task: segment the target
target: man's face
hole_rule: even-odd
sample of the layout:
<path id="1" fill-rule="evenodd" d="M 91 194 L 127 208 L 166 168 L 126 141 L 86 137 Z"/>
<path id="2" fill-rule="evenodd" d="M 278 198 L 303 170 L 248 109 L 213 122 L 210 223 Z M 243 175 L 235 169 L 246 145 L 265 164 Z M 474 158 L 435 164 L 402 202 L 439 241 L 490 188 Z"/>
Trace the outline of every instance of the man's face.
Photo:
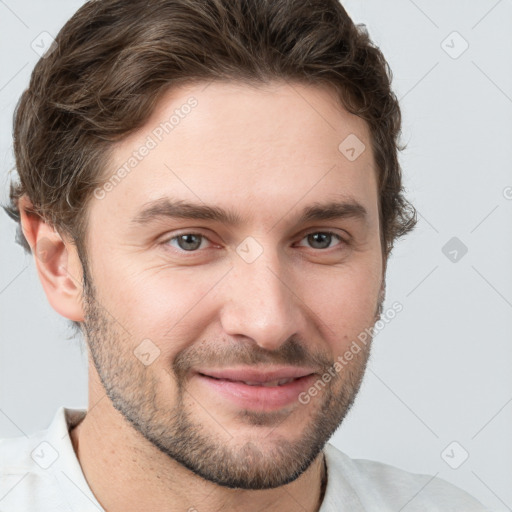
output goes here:
<path id="1" fill-rule="evenodd" d="M 336 359 L 344 354 L 358 334 L 375 323 L 383 275 L 376 177 L 367 124 L 337 107 L 334 93 L 313 86 L 277 84 L 264 88 L 216 82 L 173 89 L 162 99 L 146 125 L 114 148 L 106 177 L 110 177 L 128 161 L 127 168 L 96 194 L 90 204 L 87 239 L 89 276 L 93 285 L 86 299 L 86 331 L 95 370 L 115 408 L 152 444 L 200 476 L 224 486 L 252 489 L 277 487 L 295 479 L 310 465 L 345 416 L 359 388 L 369 353 L 369 344 L 322 385 L 318 384 Z M 308 403 L 298 398 L 317 383 Z M 363 146 L 355 146 L 355 135 L 367 148 L 355 159 Z M 217 214 L 228 211 L 229 219 Z"/>

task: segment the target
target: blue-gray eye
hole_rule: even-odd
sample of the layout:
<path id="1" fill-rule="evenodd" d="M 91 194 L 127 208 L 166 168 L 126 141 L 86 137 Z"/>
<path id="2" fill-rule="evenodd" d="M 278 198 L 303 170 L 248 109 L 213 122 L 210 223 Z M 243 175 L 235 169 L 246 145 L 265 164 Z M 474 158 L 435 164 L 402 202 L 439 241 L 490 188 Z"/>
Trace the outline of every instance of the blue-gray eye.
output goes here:
<path id="1" fill-rule="evenodd" d="M 332 242 L 334 238 L 340 241 L 342 240 L 340 236 L 334 233 L 326 232 L 314 232 L 316 233 L 311 233 L 305 237 L 308 241 L 311 246 L 316 249 L 325 249 L 330 247 Z"/>
<path id="2" fill-rule="evenodd" d="M 169 242 L 176 240 L 179 248 L 185 251 L 194 251 L 200 248 L 202 242 L 204 237 L 201 235 L 190 233 L 183 234 L 172 238 Z"/>

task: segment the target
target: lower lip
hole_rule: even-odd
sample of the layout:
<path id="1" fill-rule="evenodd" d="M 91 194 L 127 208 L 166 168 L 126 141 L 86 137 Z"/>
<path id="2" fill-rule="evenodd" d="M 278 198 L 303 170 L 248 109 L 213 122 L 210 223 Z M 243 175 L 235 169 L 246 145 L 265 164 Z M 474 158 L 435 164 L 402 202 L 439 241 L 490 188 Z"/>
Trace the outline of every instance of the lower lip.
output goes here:
<path id="1" fill-rule="evenodd" d="M 315 375 L 309 375 L 292 381 L 281 386 L 274 386 L 270 387 L 260 386 L 251 386 L 242 382 L 217 379 L 200 374 L 197 374 L 200 381 L 220 395 L 235 403 L 237 406 L 248 409 L 267 410 L 275 410 L 291 404 L 298 401 L 298 396 L 312 385 Z"/>

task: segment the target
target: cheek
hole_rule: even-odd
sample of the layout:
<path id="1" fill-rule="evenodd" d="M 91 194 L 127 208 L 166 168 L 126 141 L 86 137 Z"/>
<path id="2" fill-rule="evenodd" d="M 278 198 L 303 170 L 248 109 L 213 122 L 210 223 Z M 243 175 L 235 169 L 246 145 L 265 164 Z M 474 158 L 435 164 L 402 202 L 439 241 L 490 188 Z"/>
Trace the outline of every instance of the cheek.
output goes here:
<path id="1" fill-rule="evenodd" d="M 380 288 L 381 276 L 378 265 L 373 269 L 368 266 L 361 266 L 357 265 L 334 269 L 332 268 L 309 279 L 304 285 L 301 298 L 304 302 L 315 314 L 321 320 L 320 327 L 323 331 L 326 340 L 330 340 L 331 348 L 336 352 L 341 352 L 363 331 L 374 324 Z"/>
<path id="2" fill-rule="evenodd" d="M 197 269 L 152 269 L 137 273 L 129 269 L 121 269 L 119 267 L 104 276 L 100 288 L 105 291 L 103 295 L 109 290 L 117 290 L 104 299 L 102 304 L 130 334 L 135 343 L 139 340 L 149 339 L 156 343 L 165 358 L 169 358 L 190 344 L 190 340 L 197 340 L 205 326 L 212 320 L 209 315 L 211 311 L 205 311 L 205 298 L 225 272 L 212 271 L 203 273 Z"/>

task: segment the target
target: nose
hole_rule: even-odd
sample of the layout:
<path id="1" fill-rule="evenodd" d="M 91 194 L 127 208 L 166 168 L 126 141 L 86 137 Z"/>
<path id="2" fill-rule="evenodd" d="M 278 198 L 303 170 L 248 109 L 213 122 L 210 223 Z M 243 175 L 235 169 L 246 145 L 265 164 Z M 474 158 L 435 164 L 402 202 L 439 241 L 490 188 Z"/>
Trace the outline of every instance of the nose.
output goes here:
<path id="1" fill-rule="evenodd" d="M 294 293 L 293 285 L 290 281 L 290 272 L 284 272 L 276 257 L 272 261 L 263 255 L 250 264 L 242 260 L 236 261 L 234 269 L 229 273 L 228 280 L 223 288 L 224 292 L 222 299 L 224 303 L 221 309 L 221 324 L 225 333 L 233 337 L 243 336 L 251 339 L 262 348 L 269 350 L 277 350 L 290 336 L 298 334 L 303 327 L 305 321 L 303 317 L 300 298 Z"/>

